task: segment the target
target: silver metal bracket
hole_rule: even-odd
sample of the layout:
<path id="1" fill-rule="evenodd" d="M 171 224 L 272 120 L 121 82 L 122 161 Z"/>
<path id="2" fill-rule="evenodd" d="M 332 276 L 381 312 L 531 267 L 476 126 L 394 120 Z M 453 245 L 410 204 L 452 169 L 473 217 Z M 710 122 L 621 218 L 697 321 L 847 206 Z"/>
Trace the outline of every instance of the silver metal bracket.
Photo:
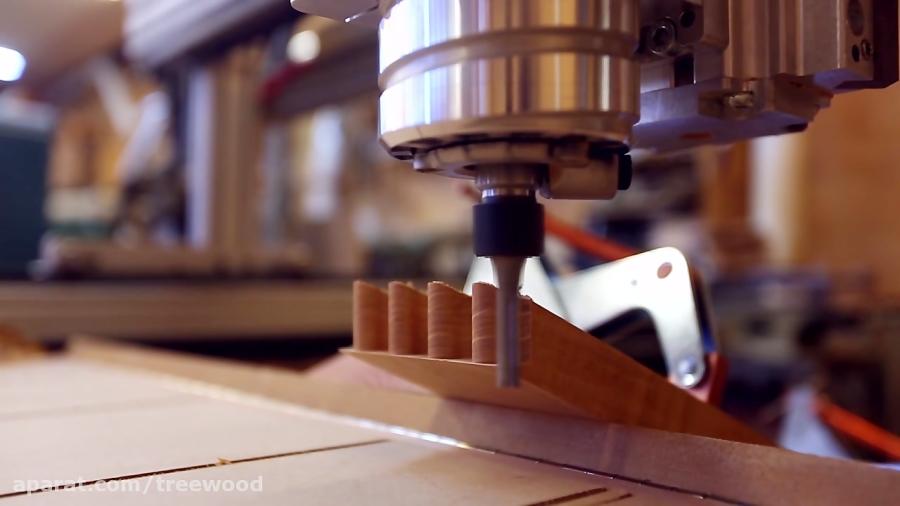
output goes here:
<path id="1" fill-rule="evenodd" d="M 699 385 L 707 375 L 706 354 L 716 350 L 702 286 L 694 279 L 685 256 L 678 249 L 668 247 L 650 251 L 559 278 L 552 283 L 537 258 L 529 259 L 523 273 L 522 293 L 531 297 L 534 301 L 583 330 L 590 331 L 634 310 L 644 310 L 650 317 L 655 327 L 665 359 L 670 381 L 683 388 L 690 389 Z M 469 273 L 465 291 L 471 294 L 471 286 L 477 282 L 494 283 L 490 261 L 476 258 Z"/>
<path id="2" fill-rule="evenodd" d="M 705 353 L 715 348 L 700 288 L 695 285 L 687 261 L 682 253 L 674 248 L 661 248 L 576 273 L 558 280 L 556 286 L 568 314 L 569 321 L 583 330 L 593 329 L 632 310 L 641 309 L 649 314 L 655 326 L 665 358 L 670 380 L 683 388 L 692 388 L 702 381 L 706 373 Z"/>
<path id="3" fill-rule="evenodd" d="M 300 12 L 326 17 L 341 21 L 377 26 L 381 18 L 381 13 L 378 0 L 291 0 L 292 7 Z"/>

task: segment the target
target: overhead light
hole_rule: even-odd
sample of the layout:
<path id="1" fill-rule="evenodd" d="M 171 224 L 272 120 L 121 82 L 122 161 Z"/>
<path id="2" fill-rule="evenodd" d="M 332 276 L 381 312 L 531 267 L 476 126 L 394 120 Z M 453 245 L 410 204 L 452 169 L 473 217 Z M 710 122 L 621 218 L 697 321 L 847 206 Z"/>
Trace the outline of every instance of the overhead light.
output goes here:
<path id="1" fill-rule="evenodd" d="M 307 30 L 294 34 L 288 42 L 287 53 L 290 60 L 296 63 L 305 63 L 313 60 L 320 55 L 321 47 L 321 43 L 319 35 L 315 31 Z"/>
<path id="2" fill-rule="evenodd" d="M 26 61 L 23 55 L 16 50 L 0 46 L 0 81 L 10 82 L 18 80 L 24 72 L 26 65 Z"/>

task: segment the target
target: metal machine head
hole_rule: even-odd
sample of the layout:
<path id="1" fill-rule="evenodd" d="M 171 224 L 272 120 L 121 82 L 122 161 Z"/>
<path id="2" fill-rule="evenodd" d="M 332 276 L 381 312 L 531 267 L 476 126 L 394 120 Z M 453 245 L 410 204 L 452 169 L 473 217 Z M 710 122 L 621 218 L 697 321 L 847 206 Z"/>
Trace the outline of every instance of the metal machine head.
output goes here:
<path id="1" fill-rule="evenodd" d="M 541 253 L 543 234 L 541 210 L 535 199 L 537 192 L 548 198 L 609 199 L 630 180 L 630 149 L 669 150 L 803 130 L 836 92 L 889 85 L 897 80 L 897 1 L 873 0 L 380 0 L 291 0 L 297 10 L 363 23 L 378 23 L 380 46 L 380 137 L 387 150 L 397 158 L 411 161 L 416 170 L 475 180 L 483 197 L 474 214 L 476 254 L 493 258 L 502 301 L 498 308 L 501 384 L 514 385 L 517 380 L 515 297 L 523 259 Z"/>

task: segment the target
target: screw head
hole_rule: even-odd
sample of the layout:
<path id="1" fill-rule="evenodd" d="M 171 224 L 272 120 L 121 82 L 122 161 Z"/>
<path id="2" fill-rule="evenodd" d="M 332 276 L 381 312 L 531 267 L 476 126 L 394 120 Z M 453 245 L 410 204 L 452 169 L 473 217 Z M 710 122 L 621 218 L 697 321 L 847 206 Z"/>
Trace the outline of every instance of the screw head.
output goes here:
<path id="1" fill-rule="evenodd" d="M 679 20 L 680 25 L 684 28 L 689 28 L 693 26 L 696 21 L 697 16 L 695 11 L 693 7 L 686 6 L 680 15 Z"/>
<path id="2" fill-rule="evenodd" d="M 753 109 L 755 105 L 755 95 L 751 92 L 738 92 L 730 95 L 726 96 L 724 101 L 725 105 L 734 110 L 741 111 L 747 111 Z"/>
<path id="3" fill-rule="evenodd" d="M 672 273 L 673 269 L 673 265 L 669 262 L 665 262 L 659 266 L 657 271 L 657 275 L 659 279 L 664 279 L 668 277 Z"/>
<path id="4" fill-rule="evenodd" d="M 700 381 L 700 366 L 694 357 L 687 357 L 678 362 L 677 369 L 677 375 L 680 382 L 684 387 L 693 387 Z"/>
<path id="5" fill-rule="evenodd" d="M 677 40 L 677 28 L 671 20 L 667 19 L 661 19 L 652 24 L 647 32 L 646 41 L 646 46 L 652 54 L 659 56 L 666 56 L 674 53 L 678 45 Z"/>
<path id="6" fill-rule="evenodd" d="M 872 43 L 868 39 L 864 39 L 860 44 L 860 48 L 863 59 L 867 60 L 871 60 L 874 54 L 874 49 Z"/>

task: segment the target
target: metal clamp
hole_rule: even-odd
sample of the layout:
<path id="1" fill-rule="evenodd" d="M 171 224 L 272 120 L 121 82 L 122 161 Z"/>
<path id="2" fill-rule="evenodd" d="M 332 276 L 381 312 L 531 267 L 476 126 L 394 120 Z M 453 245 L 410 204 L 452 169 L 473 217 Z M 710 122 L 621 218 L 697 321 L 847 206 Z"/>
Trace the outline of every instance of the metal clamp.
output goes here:
<path id="1" fill-rule="evenodd" d="M 694 277 L 683 254 L 675 248 L 661 248 L 565 276 L 552 283 L 537 259 L 529 259 L 524 271 L 522 293 L 583 330 L 591 330 L 635 309 L 644 310 L 650 315 L 658 335 L 671 382 L 690 391 L 700 399 L 714 402 L 720 393 L 725 370 L 724 360 L 717 352 L 701 286 Z M 477 258 L 470 271 L 465 290 L 471 294 L 471 286 L 477 282 L 493 282 L 493 274 L 489 261 Z"/>
<path id="2" fill-rule="evenodd" d="M 702 294 L 693 281 L 687 261 L 681 252 L 673 248 L 661 248 L 636 255 L 561 278 L 555 285 L 567 311 L 570 322 L 584 330 L 595 328 L 627 312 L 637 309 L 645 310 L 653 320 L 664 354 L 671 381 L 684 388 L 696 388 L 704 379 L 707 372 L 706 352 L 715 352 L 715 346 L 702 298 Z"/>

